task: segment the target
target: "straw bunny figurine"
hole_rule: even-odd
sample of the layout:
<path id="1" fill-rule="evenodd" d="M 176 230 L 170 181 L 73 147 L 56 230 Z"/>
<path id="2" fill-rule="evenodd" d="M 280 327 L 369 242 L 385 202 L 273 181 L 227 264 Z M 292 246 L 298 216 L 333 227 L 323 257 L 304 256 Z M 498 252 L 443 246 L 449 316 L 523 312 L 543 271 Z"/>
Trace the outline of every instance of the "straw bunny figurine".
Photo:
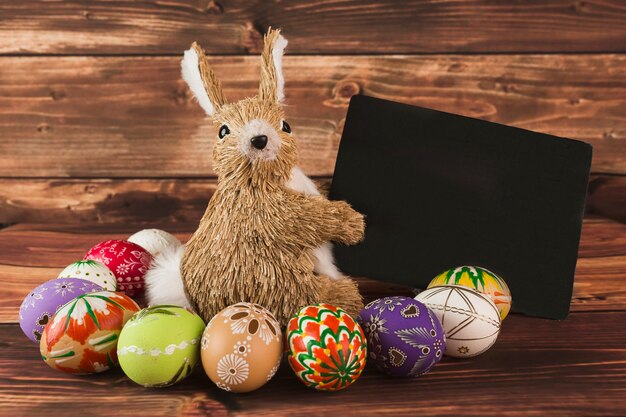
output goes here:
<path id="1" fill-rule="evenodd" d="M 146 277 L 148 303 L 153 304 L 169 303 L 193 307 L 207 321 L 228 305 L 242 301 L 257 303 L 270 309 L 283 324 L 302 306 L 323 302 L 337 305 L 356 315 L 362 307 L 362 299 L 354 281 L 340 274 L 334 266 L 328 240 L 353 245 L 364 237 L 364 217 L 342 201 L 330 201 L 320 195 L 312 181 L 297 168 L 297 148 L 281 104 L 283 97 L 282 55 L 287 42 L 278 31 L 270 29 L 266 35 L 262 59 L 260 89 L 257 96 L 230 103 L 226 101 L 220 83 L 209 66 L 201 48 L 195 42 L 185 54 L 182 64 L 182 75 L 196 99 L 218 128 L 218 139 L 213 149 L 213 167 L 218 176 L 218 186 L 195 233 L 184 247 L 164 251 L 155 260 Z"/>

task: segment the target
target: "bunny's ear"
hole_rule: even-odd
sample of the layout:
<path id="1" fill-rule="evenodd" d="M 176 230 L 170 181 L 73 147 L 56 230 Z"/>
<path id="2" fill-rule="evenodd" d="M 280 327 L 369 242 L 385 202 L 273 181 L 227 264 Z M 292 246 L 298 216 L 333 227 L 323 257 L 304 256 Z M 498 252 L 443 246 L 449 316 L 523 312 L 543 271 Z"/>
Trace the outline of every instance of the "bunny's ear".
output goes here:
<path id="1" fill-rule="evenodd" d="M 259 96 L 262 100 L 267 100 L 273 102 L 281 102 L 284 98 L 284 80 L 282 70 L 282 57 L 288 42 L 280 33 L 280 30 L 273 29 L 270 27 L 264 39 L 264 50 L 262 55 L 261 76 Z"/>
<path id="2" fill-rule="evenodd" d="M 194 42 L 190 49 L 186 50 L 181 65 L 182 76 L 200 105 L 210 117 L 214 114 L 216 110 L 223 106 L 226 102 L 222 89 L 221 84 L 209 66 L 203 51 L 198 44 Z"/>

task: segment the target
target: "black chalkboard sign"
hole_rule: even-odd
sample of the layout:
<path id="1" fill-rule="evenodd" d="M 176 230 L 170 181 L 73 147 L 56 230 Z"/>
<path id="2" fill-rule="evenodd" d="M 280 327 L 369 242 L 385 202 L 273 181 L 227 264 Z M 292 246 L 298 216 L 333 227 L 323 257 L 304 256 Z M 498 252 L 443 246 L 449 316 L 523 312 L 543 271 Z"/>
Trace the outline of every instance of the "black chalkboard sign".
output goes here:
<path id="1" fill-rule="evenodd" d="M 336 246 L 335 251 L 339 267 L 348 274 L 425 288 L 432 278 L 444 270 L 461 265 L 482 266 L 500 275 L 509 285 L 513 298 L 513 310 L 531 315 L 559 319 L 567 317 L 571 297 L 592 152 L 589 144 L 460 116 L 359 95 L 352 97 L 342 137 L 330 194 L 330 199 L 345 199 L 368 217 L 365 241 L 353 247 Z"/>

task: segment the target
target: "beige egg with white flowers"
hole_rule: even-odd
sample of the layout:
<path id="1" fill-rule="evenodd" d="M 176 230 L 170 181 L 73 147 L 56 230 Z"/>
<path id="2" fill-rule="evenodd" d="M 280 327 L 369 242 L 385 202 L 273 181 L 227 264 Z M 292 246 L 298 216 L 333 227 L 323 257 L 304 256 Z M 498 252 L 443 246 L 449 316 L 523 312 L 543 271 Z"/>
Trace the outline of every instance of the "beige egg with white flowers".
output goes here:
<path id="1" fill-rule="evenodd" d="M 201 339 L 201 358 L 204 370 L 209 377 L 218 387 L 227 391 L 238 392 L 248 392 L 258 389 L 272 378 L 280 365 L 283 351 L 282 336 L 279 323 L 270 311 L 257 304 L 241 302 L 230 306 L 218 313 L 208 324 Z"/>

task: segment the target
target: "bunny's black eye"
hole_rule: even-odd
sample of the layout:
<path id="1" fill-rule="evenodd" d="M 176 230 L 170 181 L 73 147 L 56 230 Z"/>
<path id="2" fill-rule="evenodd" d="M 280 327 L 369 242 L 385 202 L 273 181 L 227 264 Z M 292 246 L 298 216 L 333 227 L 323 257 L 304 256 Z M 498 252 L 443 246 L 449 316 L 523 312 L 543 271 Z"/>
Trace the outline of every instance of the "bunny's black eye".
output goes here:
<path id="1" fill-rule="evenodd" d="M 285 121 L 283 119 L 282 124 L 282 130 L 287 133 L 291 133 L 291 129 L 289 124 Z"/>
<path id="2" fill-rule="evenodd" d="M 226 135 L 230 134 L 230 131 L 227 125 L 225 124 L 220 127 L 219 132 L 218 134 L 220 139 L 223 139 Z"/>

